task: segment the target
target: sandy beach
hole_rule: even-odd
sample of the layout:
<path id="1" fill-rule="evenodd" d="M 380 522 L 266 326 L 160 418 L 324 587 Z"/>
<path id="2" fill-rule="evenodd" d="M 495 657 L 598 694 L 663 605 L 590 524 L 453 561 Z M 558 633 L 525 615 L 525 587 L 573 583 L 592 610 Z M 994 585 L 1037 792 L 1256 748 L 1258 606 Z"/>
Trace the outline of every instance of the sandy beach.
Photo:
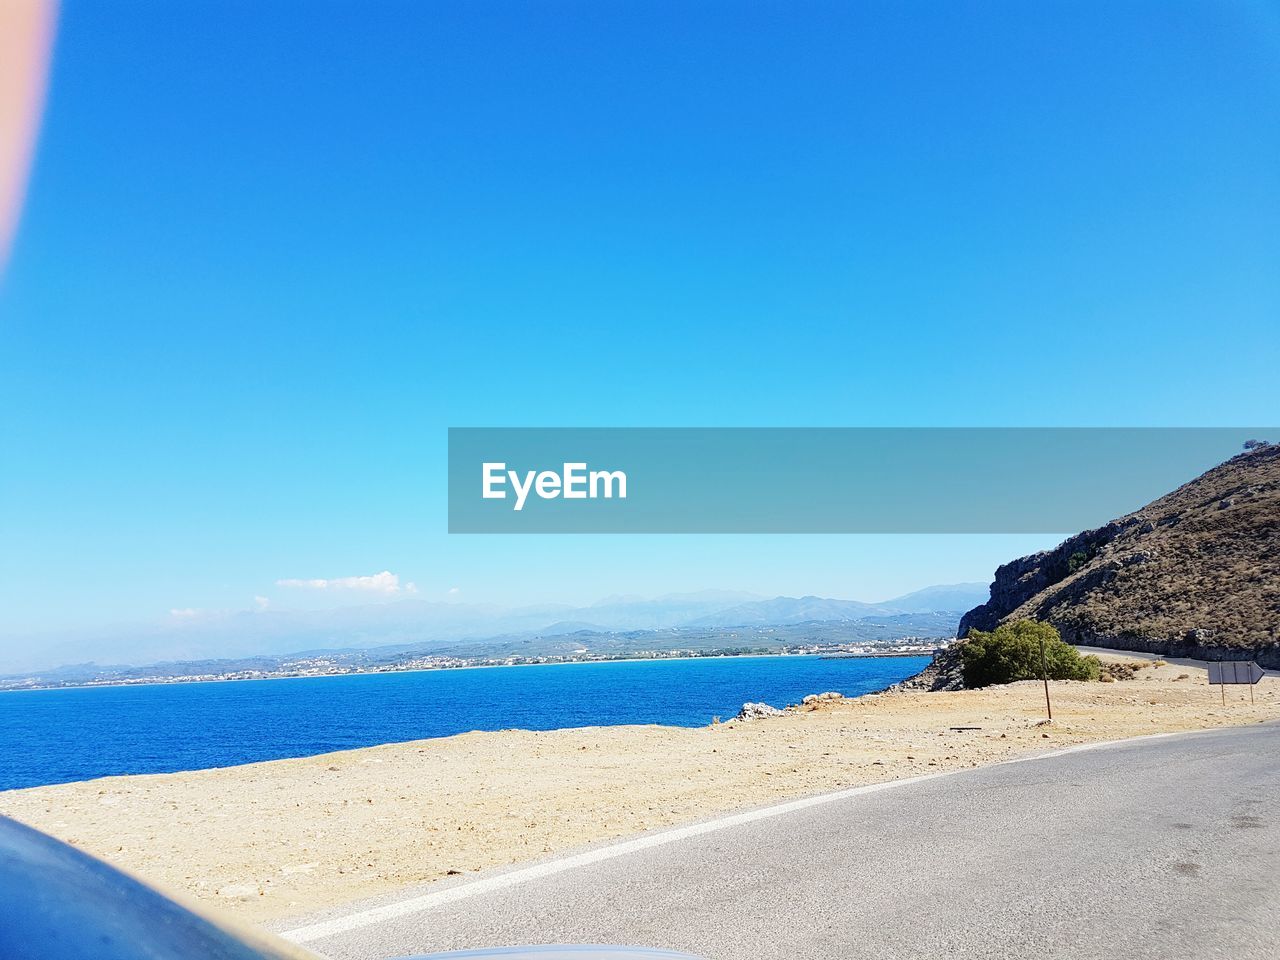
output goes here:
<path id="1" fill-rule="evenodd" d="M 1228 687 L 1226 707 L 1200 668 L 1180 664 L 1147 665 L 1128 680 L 1106 683 L 1053 682 L 1054 723 L 1044 724 L 1043 686 L 1033 682 L 955 693 L 892 693 L 812 704 L 776 718 L 691 729 L 643 726 L 478 733 L 215 770 L 113 778 L 0 793 L 0 812 L 42 829 L 160 885 L 186 893 L 249 921 L 276 920 L 461 873 L 542 858 L 580 846 L 842 787 L 985 764 L 1082 743 L 1280 718 L 1280 678 L 1269 676 L 1254 689 Z"/>

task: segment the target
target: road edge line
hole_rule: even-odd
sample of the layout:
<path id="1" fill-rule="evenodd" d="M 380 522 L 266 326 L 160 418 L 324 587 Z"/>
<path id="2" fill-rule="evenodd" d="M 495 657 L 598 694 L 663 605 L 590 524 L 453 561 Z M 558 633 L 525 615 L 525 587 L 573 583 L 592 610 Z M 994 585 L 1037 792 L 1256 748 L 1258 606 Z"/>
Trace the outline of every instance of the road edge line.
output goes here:
<path id="1" fill-rule="evenodd" d="M 616 842 L 575 854 L 416 896 L 288 930 L 277 935 L 296 944 L 309 943 L 379 923 L 411 915 L 473 896 L 507 888 L 648 849 L 826 804 L 931 780 L 963 774 L 989 767 L 1043 760 L 1091 750 L 1215 731 L 1220 727 L 1176 731 L 1074 745 L 1042 753 L 1007 759 L 980 767 L 946 771 L 858 786 L 798 799 Z"/>

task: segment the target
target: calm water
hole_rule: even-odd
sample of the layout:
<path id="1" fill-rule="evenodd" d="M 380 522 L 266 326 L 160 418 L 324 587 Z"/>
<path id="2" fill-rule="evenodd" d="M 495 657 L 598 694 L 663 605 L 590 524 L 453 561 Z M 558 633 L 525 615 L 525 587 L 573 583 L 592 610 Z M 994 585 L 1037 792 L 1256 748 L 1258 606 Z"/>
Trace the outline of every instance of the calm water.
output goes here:
<path id="1" fill-rule="evenodd" d="M 833 690 L 852 696 L 879 690 L 924 668 L 929 658 L 820 659 L 808 656 L 598 663 L 357 675 L 337 677 L 9 692 L 0 693 L 0 790 L 111 775 L 188 770 L 307 755 L 390 742 L 444 736 L 471 730 L 536 729 L 643 723 L 697 726 L 734 715 L 744 701 L 764 701 L 780 707 L 807 694 Z"/>

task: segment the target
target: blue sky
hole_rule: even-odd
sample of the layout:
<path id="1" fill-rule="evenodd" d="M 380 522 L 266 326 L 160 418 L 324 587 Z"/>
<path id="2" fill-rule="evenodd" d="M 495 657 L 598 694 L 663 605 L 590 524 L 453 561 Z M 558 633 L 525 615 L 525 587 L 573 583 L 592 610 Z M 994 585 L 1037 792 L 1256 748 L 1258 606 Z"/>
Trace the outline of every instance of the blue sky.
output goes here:
<path id="1" fill-rule="evenodd" d="M 1054 537 L 449 537 L 445 532 L 445 429 L 452 425 L 1202 425 L 1279 422 L 1280 13 L 1263 3 L 262 3 L 129 4 L 67 0 L 62 8 L 47 106 L 26 206 L 0 299 L 0 654 L 35 636 L 165 619 L 171 610 L 217 611 L 346 602 L 275 581 L 394 573 L 424 598 L 518 603 L 713 587 L 879 599 L 933 582 L 986 579 L 995 565 Z"/>

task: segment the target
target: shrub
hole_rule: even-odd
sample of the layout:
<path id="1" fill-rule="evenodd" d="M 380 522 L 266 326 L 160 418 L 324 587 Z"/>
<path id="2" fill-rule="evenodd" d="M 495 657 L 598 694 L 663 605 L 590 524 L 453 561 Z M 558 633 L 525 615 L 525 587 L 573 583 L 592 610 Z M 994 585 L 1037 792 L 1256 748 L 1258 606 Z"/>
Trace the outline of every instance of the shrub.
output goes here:
<path id="1" fill-rule="evenodd" d="M 960 646 L 966 687 L 979 687 L 1042 677 L 1041 640 L 1050 679 L 1087 681 L 1100 679 L 1100 660 L 1092 656 L 1082 657 L 1076 649 L 1063 641 L 1054 626 L 1031 620 L 1021 620 L 1000 625 L 992 632 L 970 630 L 967 641 Z"/>

